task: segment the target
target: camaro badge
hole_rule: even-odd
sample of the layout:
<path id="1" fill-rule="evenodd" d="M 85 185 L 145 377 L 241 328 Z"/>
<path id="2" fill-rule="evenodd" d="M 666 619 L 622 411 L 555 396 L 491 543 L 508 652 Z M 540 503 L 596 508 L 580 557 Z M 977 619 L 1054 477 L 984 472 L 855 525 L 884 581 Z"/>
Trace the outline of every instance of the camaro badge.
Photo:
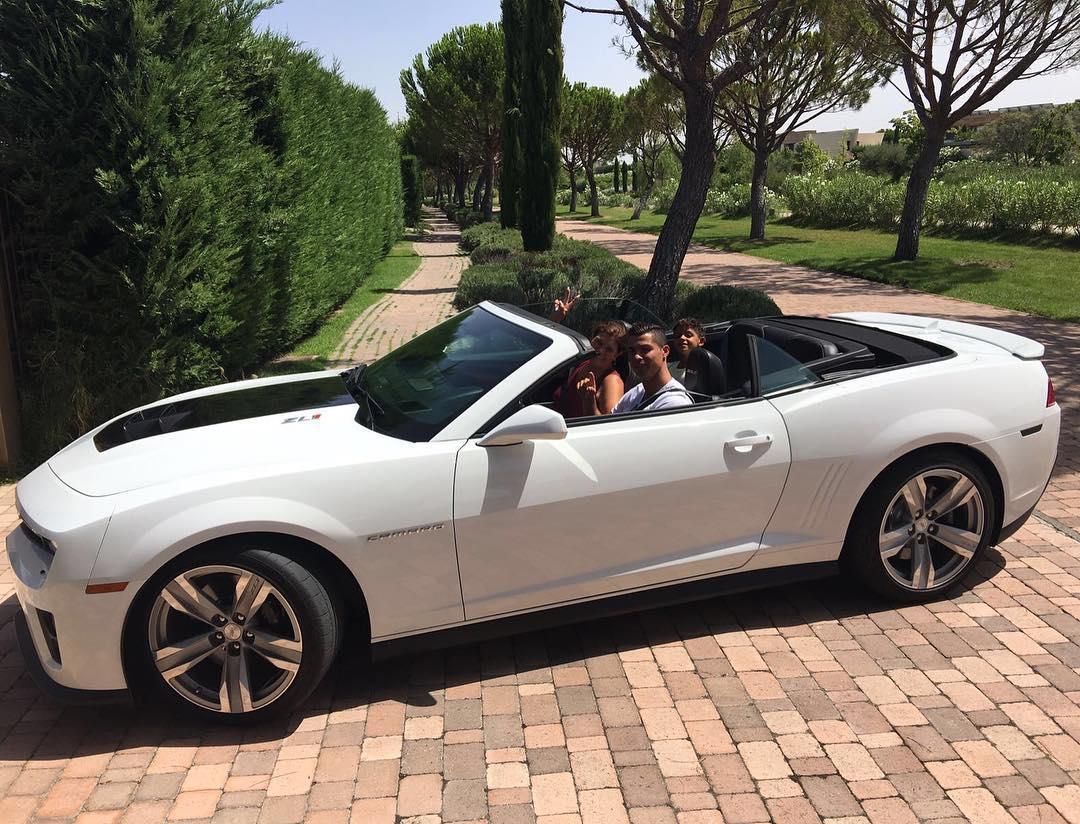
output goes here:
<path id="1" fill-rule="evenodd" d="M 441 530 L 445 527 L 445 523 L 440 523 L 409 529 L 380 534 L 372 535 L 367 538 L 367 542 L 376 542 L 406 536 L 432 532 Z"/>

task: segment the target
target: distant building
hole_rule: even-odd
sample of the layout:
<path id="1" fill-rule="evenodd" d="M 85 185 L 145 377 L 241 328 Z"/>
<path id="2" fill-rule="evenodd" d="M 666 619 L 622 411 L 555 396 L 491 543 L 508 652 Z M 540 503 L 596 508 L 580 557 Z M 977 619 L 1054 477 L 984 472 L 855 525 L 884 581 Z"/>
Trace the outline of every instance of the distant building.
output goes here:
<path id="1" fill-rule="evenodd" d="M 830 156 L 836 156 L 841 154 L 845 157 L 850 157 L 854 149 L 859 146 L 881 145 L 885 134 L 881 132 L 861 132 L 855 128 L 822 132 L 814 130 L 801 130 L 791 132 L 783 143 L 783 149 L 793 149 L 807 137 Z"/>
<path id="2" fill-rule="evenodd" d="M 1000 119 L 1004 114 L 1018 112 L 1030 112 L 1055 108 L 1060 104 L 1040 103 L 992 109 L 979 110 L 968 116 L 958 121 L 957 126 L 976 132 L 981 128 Z"/>

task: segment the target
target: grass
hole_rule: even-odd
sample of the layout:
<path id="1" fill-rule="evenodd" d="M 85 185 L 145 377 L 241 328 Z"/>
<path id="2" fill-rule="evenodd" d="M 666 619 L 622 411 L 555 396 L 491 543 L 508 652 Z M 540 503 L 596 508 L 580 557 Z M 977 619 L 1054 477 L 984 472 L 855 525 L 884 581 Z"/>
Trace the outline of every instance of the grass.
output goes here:
<path id="1" fill-rule="evenodd" d="M 893 262 L 896 234 L 870 230 L 824 229 L 802 226 L 784 220 L 768 223 L 765 241 L 748 241 L 749 220 L 702 216 L 694 235 L 694 241 L 713 247 L 910 288 L 1067 321 L 1080 321 L 1080 242 L 1069 238 L 975 239 L 923 235 L 920 244 L 920 257 L 914 262 Z M 600 218 L 592 219 L 579 211 L 579 220 L 658 234 L 666 216 L 644 211 L 639 221 L 630 221 L 631 209 L 607 206 Z M 559 216 L 568 218 L 567 207 L 559 206 Z"/>
<path id="2" fill-rule="evenodd" d="M 411 242 L 399 241 L 382 261 L 377 264 L 370 275 L 335 313 L 331 315 L 315 333 L 301 342 L 291 351 L 259 370 L 258 377 L 264 377 L 310 371 L 319 371 L 327 368 L 327 362 L 356 318 L 391 290 L 396 288 L 418 268 L 421 258 L 415 253 Z"/>

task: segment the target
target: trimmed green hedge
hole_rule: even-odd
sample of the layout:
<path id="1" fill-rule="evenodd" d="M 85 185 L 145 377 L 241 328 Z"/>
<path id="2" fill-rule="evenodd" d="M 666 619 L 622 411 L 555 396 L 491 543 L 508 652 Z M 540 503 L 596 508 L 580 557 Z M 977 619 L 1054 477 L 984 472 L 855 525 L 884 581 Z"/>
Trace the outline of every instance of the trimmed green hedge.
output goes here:
<path id="1" fill-rule="evenodd" d="M 520 232 L 512 229 L 503 229 L 496 223 L 485 223 L 465 230 L 462 234 L 461 247 L 469 253 L 472 265 L 462 274 L 454 300 L 454 307 L 461 310 L 485 300 L 505 302 L 520 306 L 540 304 L 545 312 L 569 288 L 587 298 L 633 298 L 644 282 L 645 272 L 622 260 L 601 246 L 556 235 L 552 249 L 548 252 L 530 253 L 522 251 Z M 762 291 L 724 285 L 700 287 L 681 280 L 677 286 L 674 310 L 668 324 L 680 317 L 693 316 L 705 323 L 739 318 L 782 314 L 775 303 Z M 608 308 L 603 304 L 584 307 L 580 304 L 574 310 L 576 326 L 588 326 L 586 321 L 597 320 Z M 593 309 L 601 314 L 594 318 L 584 318 L 578 307 Z"/>
<path id="2" fill-rule="evenodd" d="M 104 2 L 8 0 L 0 9 L 0 220 L 18 324 L 18 379 L 26 460 L 38 460 L 82 432 L 126 408 L 193 387 L 237 377 L 299 340 L 353 292 L 403 230 L 399 150 L 384 112 L 371 92 L 353 86 L 285 38 L 253 34 L 253 21 L 262 5 L 246 0 L 111 0 Z"/>

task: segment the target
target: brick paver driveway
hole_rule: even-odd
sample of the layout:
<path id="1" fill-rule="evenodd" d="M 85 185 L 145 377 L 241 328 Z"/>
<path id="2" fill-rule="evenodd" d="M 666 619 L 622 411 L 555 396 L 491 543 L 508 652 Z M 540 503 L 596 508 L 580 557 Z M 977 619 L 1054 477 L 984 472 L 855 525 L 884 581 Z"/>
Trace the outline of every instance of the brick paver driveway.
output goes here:
<path id="1" fill-rule="evenodd" d="M 780 821 L 1080 821 L 1080 542 L 1035 520 L 987 556 L 967 588 L 950 600 L 901 610 L 865 597 L 841 580 L 730 597 L 395 660 L 366 673 L 357 655 L 344 662 L 302 715 L 273 726 L 250 730 L 198 727 L 131 710 L 60 708 L 43 699 L 26 677 L 13 645 L 11 571 L 0 567 L 0 811 L 0 824 L 25 820 L 150 821 L 209 818 L 216 821 L 495 822 L 632 822 L 636 824 Z M 787 312 L 895 306 L 925 312 L 921 297 L 898 291 L 892 303 L 876 285 L 840 280 L 831 292 L 820 274 L 791 281 L 757 261 L 695 255 L 686 269 L 694 277 L 733 277 L 766 285 Z M 1062 522 L 1067 513 L 1074 454 L 1070 450 L 1056 486 Z M 652 241 L 608 233 L 605 244 L 639 244 Z M 1064 394 L 1075 386 L 1064 371 L 1057 375 Z M 3 518 L 13 523 L 8 491 Z M 975 317 L 983 308 L 958 304 Z"/>

